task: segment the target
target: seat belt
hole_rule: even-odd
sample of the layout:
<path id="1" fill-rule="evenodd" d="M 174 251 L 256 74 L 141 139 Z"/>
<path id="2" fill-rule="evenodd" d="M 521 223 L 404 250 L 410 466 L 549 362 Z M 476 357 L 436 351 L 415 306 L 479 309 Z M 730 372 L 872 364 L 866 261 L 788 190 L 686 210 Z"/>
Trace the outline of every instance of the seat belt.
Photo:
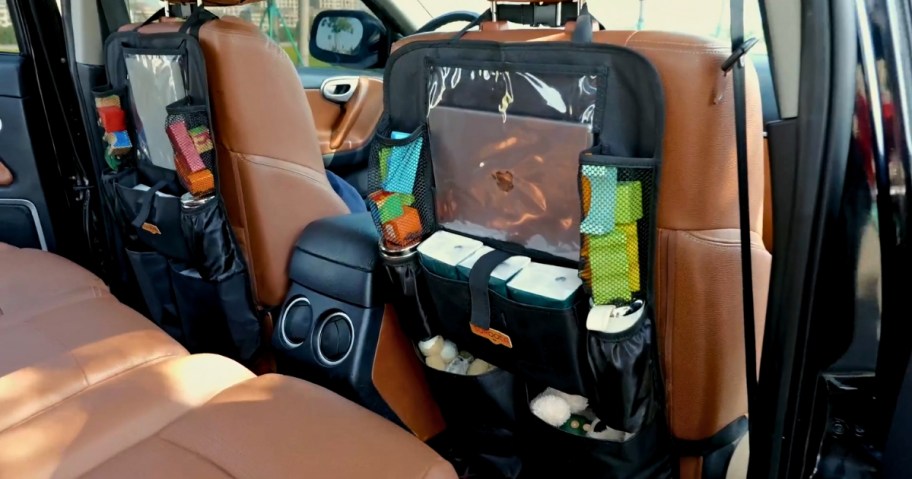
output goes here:
<path id="1" fill-rule="evenodd" d="M 750 213 L 748 173 L 746 117 L 746 87 L 744 66 L 746 53 L 758 42 L 755 38 L 744 40 L 744 0 L 730 0 L 731 25 L 730 29 L 731 35 L 732 55 L 721 65 L 725 75 L 732 74 L 736 144 L 741 255 L 742 279 L 742 301 L 743 307 L 746 378 L 748 406 L 748 430 L 750 430 L 751 416 L 750 412 L 755 411 L 757 384 L 757 367 L 755 326 L 750 233 Z"/>
<path id="2" fill-rule="evenodd" d="M 123 0 L 96 0 L 97 8 L 102 30 L 103 36 L 102 40 L 106 39 L 111 33 L 117 32 L 120 27 L 130 22 L 129 14 L 127 9 L 126 4 Z"/>

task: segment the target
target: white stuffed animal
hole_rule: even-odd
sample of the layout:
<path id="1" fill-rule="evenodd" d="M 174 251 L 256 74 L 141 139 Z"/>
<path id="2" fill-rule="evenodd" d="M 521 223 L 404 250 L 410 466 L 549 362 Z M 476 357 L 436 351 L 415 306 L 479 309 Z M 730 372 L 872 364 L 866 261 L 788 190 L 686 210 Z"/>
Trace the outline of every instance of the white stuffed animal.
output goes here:
<path id="1" fill-rule="evenodd" d="M 475 358 L 466 351 L 460 351 L 455 343 L 438 335 L 419 342 L 418 348 L 425 357 L 425 361 L 428 366 L 437 370 L 460 375 L 482 375 L 496 368 L 482 359 Z"/>

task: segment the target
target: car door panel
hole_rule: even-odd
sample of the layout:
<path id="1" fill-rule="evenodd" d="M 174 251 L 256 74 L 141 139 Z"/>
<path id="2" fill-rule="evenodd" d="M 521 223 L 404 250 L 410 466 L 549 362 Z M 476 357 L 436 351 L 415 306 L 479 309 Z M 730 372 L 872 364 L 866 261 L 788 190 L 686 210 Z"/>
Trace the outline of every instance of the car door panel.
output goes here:
<path id="1" fill-rule="evenodd" d="M 308 68 L 299 71 L 305 91 L 314 119 L 318 139 L 326 168 L 339 175 L 355 187 L 363 195 L 368 194 L 366 173 L 370 142 L 383 111 L 383 86 L 380 71 L 361 71 L 325 68 Z M 329 80 L 357 77 L 350 97 L 343 103 L 329 100 L 321 87 Z"/>
<path id="2" fill-rule="evenodd" d="M 52 242 L 50 217 L 38 170 L 38 165 L 27 121 L 26 112 L 28 108 L 38 108 L 35 96 L 29 96 L 23 76 L 25 57 L 18 55 L 0 55 L 0 166 L 0 233 L 0 241 L 18 246 L 47 249 L 53 247 Z"/>
<path id="3" fill-rule="evenodd" d="M 323 155 L 360 150 L 368 145 L 382 113 L 383 84 L 380 80 L 368 77 L 359 77 L 348 102 L 341 105 L 326 99 L 325 95 L 319 91 L 315 94 L 308 92 L 308 100 L 312 102 L 315 118 L 318 110 L 321 116 L 317 122 L 321 129 L 319 133 Z M 314 104 L 320 105 L 315 109 Z"/>

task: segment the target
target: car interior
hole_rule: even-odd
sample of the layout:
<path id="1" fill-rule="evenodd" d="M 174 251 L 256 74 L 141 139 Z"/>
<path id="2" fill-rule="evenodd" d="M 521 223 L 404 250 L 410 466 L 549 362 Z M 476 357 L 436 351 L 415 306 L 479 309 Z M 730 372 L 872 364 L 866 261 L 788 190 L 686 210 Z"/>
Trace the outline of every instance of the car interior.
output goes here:
<path id="1" fill-rule="evenodd" d="M 903 265 L 909 260 L 904 186 L 910 179 L 904 100 L 901 36 L 885 34 L 912 15 L 886 1 L 719 1 L 717 37 L 649 27 L 645 0 L 630 2 L 640 21 L 620 29 L 621 10 L 601 0 L 424 1 L 124 0 L 6 2 L 17 51 L 0 58 L 0 478 L 212 477 L 413 478 L 615 478 L 904 477 L 903 430 L 910 346 L 901 341 Z"/>

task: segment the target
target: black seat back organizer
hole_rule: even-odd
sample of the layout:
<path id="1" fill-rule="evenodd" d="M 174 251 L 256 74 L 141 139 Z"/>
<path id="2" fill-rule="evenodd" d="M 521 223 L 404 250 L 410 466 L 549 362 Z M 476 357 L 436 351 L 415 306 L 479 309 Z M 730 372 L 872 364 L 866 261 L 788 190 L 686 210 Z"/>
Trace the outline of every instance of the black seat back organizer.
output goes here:
<path id="1" fill-rule="evenodd" d="M 386 266 L 394 280 L 402 316 L 415 343 L 440 335 L 467 353 L 497 367 L 481 376 L 464 376 L 426 367 L 428 379 L 456 442 L 457 455 L 500 477 L 670 477 L 672 469 L 654 324 L 653 262 L 664 118 L 663 92 L 656 70 L 645 58 L 626 48 L 580 42 L 504 43 L 477 41 L 412 42 L 391 55 L 384 77 L 384 114 L 371 150 L 369 202 Z M 596 420 L 616 434 L 610 438 L 565 430 L 547 424 L 530 410 L 530 402 L 547 388 L 587 398 L 589 407 L 578 417 L 591 428 Z M 423 241 L 440 232 L 456 234 L 491 250 L 476 250 L 475 265 L 464 269 L 426 257 Z M 560 302 L 520 280 L 520 274 L 543 279 L 553 271 L 570 271 L 554 281 L 582 285 Z M 510 279 L 497 278 L 496 268 L 517 255 L 530 258 Z"/>
<path id="2" fill-rule="evenodd" d="M 99 135 L 105 143 L 105 163 L 101 190 L 108 219 L 119 225 L 121 239 L 150 318 L 193 352 L 216 352 L 249 363 L 260 348 L 260 323 L 250 288 L 247 266 L 230 224 L 218 188 L 216 133 L 212 127 L 205 62 L 197 37 L 200 25 L 217 17 L 203 9 L 197 9 L 175 33 L 142 33 L 138 29 L 114 33 L 105 41 L 106 69 L 110 84 L 93 91 L 99 122 Z M 162 16 L 163 10 L 148 20 L 144 26 Z"/>

